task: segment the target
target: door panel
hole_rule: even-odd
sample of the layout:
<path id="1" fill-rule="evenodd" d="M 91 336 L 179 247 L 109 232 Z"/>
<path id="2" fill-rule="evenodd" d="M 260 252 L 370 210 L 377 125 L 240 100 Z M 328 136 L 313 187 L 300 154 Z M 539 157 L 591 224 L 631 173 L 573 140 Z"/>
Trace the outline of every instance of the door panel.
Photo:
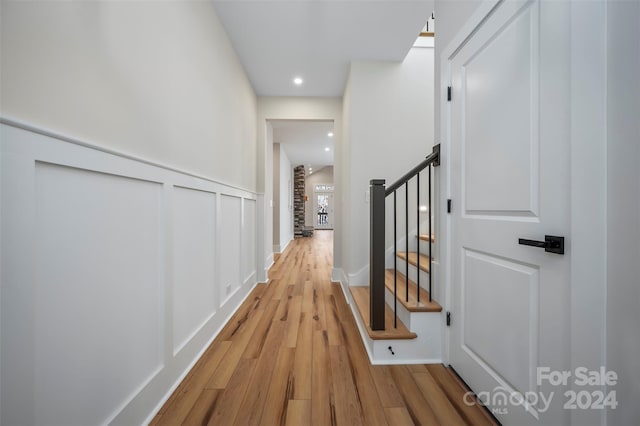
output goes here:
<path id="1" fill-rule="evenodd" d="M 450 363 L 474 391 L 489 396 L 488 405 L 501 422 L 508 424 L 562 424 L 568 421 L 567 412 L 562 410 L 564 388 L 537 384 L 537 367 L 548 367 L 552 370 L 567 370 L 568 348 L 568 295 L 570 250 L 563 256 L 545 253 L 543 249 L 518 245 L 518 238 L 543 239 L 545 234 L 569 236 L 569 182 L 566 175 L 570 163 L 569 148 L 569 52 L 570 7 L 565 2 L 508 0 L 498 4 L 449 59 L 452 94 L 450 114 L 452 198 L 461 202 L 452 215 L 452 322 L 450 338 Z M 502 401 L 513 395 L 526 399 L 517 404 Z M 550 397 L 553 391 L 551 406 L 546 408 L 539 396 Z"/>
<path id="2" fill-rule="evenodd" d="M 475 43 L 467 48 L 471 56 L 460 67 L 461 76 L 463 111 L 461 126 L 463 151 L 464 198 L 466 214 L 497 214 L 511 216 L 535 216 L 537 209 L 537 125 L 537 93 L 538 89 L 536 64 L 538 16 L 536 7 L 530 5 L 521 10 L 483 45 L 476 47 Z M 474 161 L 464 161 L 468 157 Z"/>
<path id="3" fill-rule="evenodd" d="M 538 342 L 537 336 L 538 292 L 538 269 L 524 264 L 463 248 L 461 290 L 461 338 L 463 350 L 493 376 L 498 380 L 508 384 L 520 393 L 535 391 L 535 365 Z M 496 311 L 496 315 L 487 315 L 487 306 Z M 494 331 L 487 335 L 486 330 Z"/>

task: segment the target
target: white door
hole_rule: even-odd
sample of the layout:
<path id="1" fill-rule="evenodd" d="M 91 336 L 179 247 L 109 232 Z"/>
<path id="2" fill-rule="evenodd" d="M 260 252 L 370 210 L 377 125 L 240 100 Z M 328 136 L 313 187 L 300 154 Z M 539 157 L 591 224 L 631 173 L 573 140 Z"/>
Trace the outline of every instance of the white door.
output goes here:
<path id="1" fill-rule="evenodd" d="M 333 229 L 333 193 L 329 192 L 315 192 L 315 210 L 314 225 L 316 229 Z"/>
<path id="2" fill-rule="evenodd" d="M 450 338 L 450 364 L 504 424 L 566 424 L 569 412 L 563 410 L 564 388 L 550 385 L 546 379 L 538 386 L 538 367 L 548 367 L 550 371 L 568 370 L 569 328 L 569 251 L 563 255 L 548 253 L 544 249 L 519 244 L 519 238 L 544 241 L 545 235 L 569 237 L 570 103 L 569 81 L 570 63 L 570 2 L 507 0 L 497 5 L 449 58 L 452 93 L 450 108 L 452 219 L 452 304 Z"/>

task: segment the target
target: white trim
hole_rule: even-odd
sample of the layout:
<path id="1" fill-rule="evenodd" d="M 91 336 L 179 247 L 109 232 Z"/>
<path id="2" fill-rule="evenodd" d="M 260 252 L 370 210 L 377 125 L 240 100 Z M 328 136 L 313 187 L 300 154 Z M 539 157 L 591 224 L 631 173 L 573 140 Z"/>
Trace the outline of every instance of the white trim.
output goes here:
<path id="1" fill-rule="evenodd" d="M 367 264 L 359 270 L 353 274 L 349 273 L 348 276 L 348 286 L 369 286 L 369 265 Z"/>
<path id="2" fill-rule="evenodd" d="M 571 186 L 570 231 L 569 249 L 571 254 L 570 321 L 570 367 L 575 368 L 581 365 L 593 371 L 606 364 L 606 297 L 607 293 L 606 280 L 607 250 L 592 241 L 607 242 L 607 167 L 607 18 L 607 2 L 571 2 Z M 606 419 L 607 410 L 571 410 L 571 424 L 607 424 Z M 570 388 L 576 392 L 598 390 L 606 392 L 606 387 L 579 387 L 572 380 Z M 594 19 L 599 25 L 593 25 Z"/>
<path id="3" fill-rule="evenodd" d="M 332 268 L 332 273 L 331 278 L 332 282 L 340 282 L 341 284 L 348 285 L 348 281 L 343 269 L 341 268 Z"/>
<path id="4" fill-rule="evenodd" d="M 105 153 L 164 169 L 193 177 L 249 193 L 256 194 L 256 192 L 251 190 L 217 180 L 195 173 L 186 171 L 155 161 L 145 159 L 135 155 L 103 146 L 94 142 L 85 141 L 35 125 L 18 120 L 0 116 L 0 123 L 41 135 L 53 138 L 76 145 L 96 150 Z M 252 199 L 256 198 L 246 197 Z"/>
<path id="5" fill-rule="evenodd" d="M 273 247 L 274 254 L 280 254 L 284 253 L 286 249 L 293 239 L 294 238 L 289 238 L 289 240 L 282 246 L 278 244 L 274 244 Z M 273 260 L 272 263 L 270 264 L 273 264 Z"/>
<path id="6" fill-rule="evenodd" d="M 244 297 L 238 304 L 234 310 L 229 313 L 219 327 L 215 331 L 204 347 L 196 356 L 161 399 L 143 423 L 144 424 L 149 424 L 168 400 L 180 384 L 200 359 L 230 320 L 246 300 L 258 283 L 258 281 L 251 286 L 251 288 Z M 111 418 L 107 424 L 111 422 Z"/>

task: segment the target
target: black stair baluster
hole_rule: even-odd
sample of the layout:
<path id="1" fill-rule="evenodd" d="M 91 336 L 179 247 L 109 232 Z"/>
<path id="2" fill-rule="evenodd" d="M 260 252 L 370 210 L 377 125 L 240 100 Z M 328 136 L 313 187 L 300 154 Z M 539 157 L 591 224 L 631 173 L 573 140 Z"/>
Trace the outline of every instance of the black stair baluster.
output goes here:
<path id="1" fill-rule="evenodd" d="M 408 187 L 408 180 L 405 184 L 405 250 L 406 258 L 405 279 L 406 295 L 405 299 L 408 304 L 409 288 L 408 290 L 409 276 L 409 248 L 408 225 L 409 227 L 408 220 L 409 220 L 408 197 L 409 188 Z"/>
<path id="2" fill-rule="evenodd" d="M 394 221 L 394 251 L 393 255 L 394 261 L 394 290 L 393 294 L 394 306 L 394 328 L 397 328 L 397 292 L 397 217 L 397 212 L 396 191 L 393 191 L 393 197 L 394 215 L 393 213 Z"/>
<path id="3" fill-rule="evenodd" d="M 416 215 L 417 220 L 416 224 L 417 248 L 416 252 L 417 258 L 417 302 L 420 303 L 420 229 L 419 225 L 420 219 L 420 171 L 416 175 L 416 181 L 417 191 L 416 189 L 417 196 L 416 207 L 417 217 Z"/>
<path id="4" fill-rule="evenodd" d="M 429 250 L 429 302 L 433 301 L 432 300 L 432 239 L 432 231 L 431 216 L 432 212 L 431 207 L 431 165 L 429 165 L 427 169 L 428 171 L 428 228 Z"/>

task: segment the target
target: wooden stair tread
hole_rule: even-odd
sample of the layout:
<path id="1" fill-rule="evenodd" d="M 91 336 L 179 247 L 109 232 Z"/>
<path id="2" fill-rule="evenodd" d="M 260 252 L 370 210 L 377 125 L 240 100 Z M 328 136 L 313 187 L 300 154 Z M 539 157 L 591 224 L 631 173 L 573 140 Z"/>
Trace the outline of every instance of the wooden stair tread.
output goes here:
<path id="1" fill-rule="evenodd" d="M 358 286 L 349 288 L 352 295 L 359 313 L 365 324 L 367 332 L 370 338 L 374 340 L 397 339 L 414 339 L 417 337 L 416 333 L 409 331 L 405 325 L 397 318 L 397 328 L 394 328 L 394 317 L 393 312 L 389 306 L 385 304 L 385 331 L 375 331 L 370 329 L 369 302 L 369 286 Z"/>
<path id="2" fill-rule="evenodd" d="M 397 274 L 397 290 L 396 297 L 405 308 L 411 312 L 441 312 L 442 308 L 435 300 L 429 301 L 429 292 L 420 287 L 420 302 L 417 301 L 417 284 L 411 280 L 409 280 L 409 302 L 406 301 L 406 276 L 398 271 Z M 394 284 L 394 269 L 385 269 L 385 285 L 393 294 Z"/>
<path id="3" fill-rule="evenodd" d="M 420 252 L 420 269 L 426 272 L 429 272 L 430 264 L 428 256 Z M 412 266 L 417 266 L 417 261 L 418 257 L 416 252 L 408 252 L 408 261 Z M 405 261 L 407 258 L 407 252 L 398 252 L 396 256 Z"/>
<path id="4" fill-rule="evenodd" d="M 433 235 L 429 236 L 429 234 L 420 234 L 419 237 L 420 240 L 427 241 L 431 240 L 431 242 L 433 242 L 435 241 L 435 237 Z"/>

